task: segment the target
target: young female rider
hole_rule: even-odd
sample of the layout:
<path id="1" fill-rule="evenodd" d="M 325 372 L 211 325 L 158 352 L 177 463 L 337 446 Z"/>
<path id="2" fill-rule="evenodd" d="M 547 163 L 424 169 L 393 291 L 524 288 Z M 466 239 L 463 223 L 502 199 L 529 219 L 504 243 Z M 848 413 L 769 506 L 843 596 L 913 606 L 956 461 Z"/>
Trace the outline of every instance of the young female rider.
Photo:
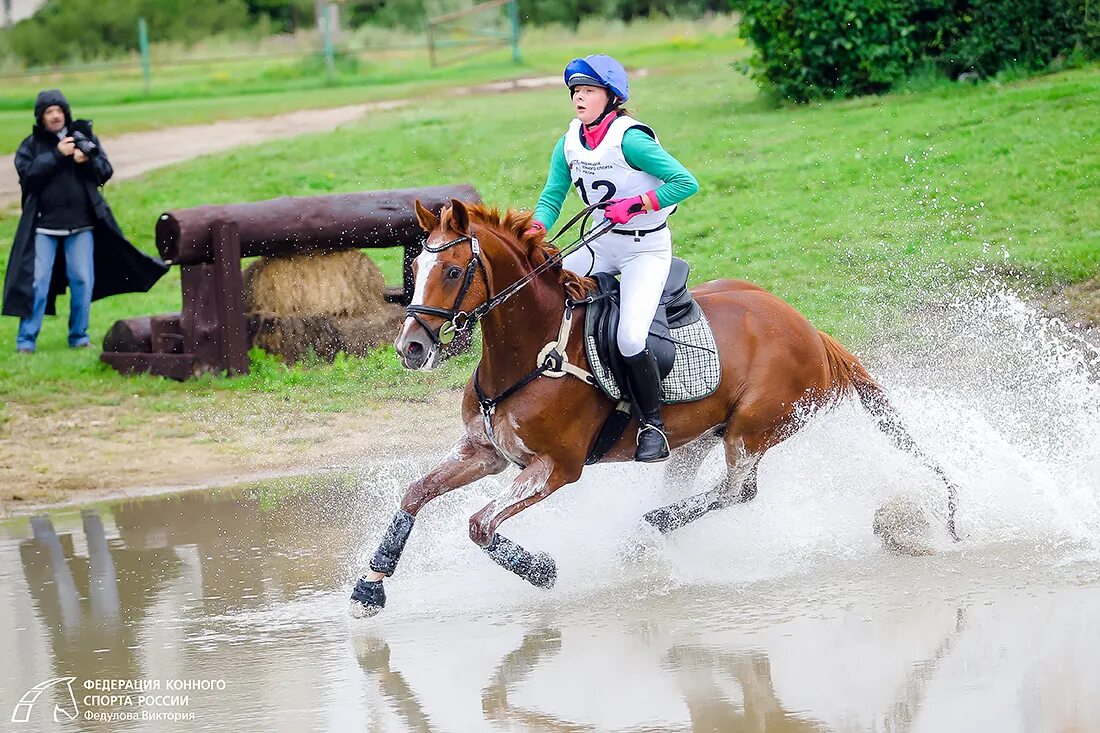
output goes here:
<path id="1" fill-rule="evenodd" d="M 594 215 L 595 227 L 607 220 L 618 226 L 588 246 L 566 256 L 562 266 L 583 276 L 603 272 L 621 275 L 621 310 L 616 342 L 628 366 L 629 387 L 641 421 L 635 460 L 649 462 L 665 460 L 669 454 L 658 399 L 660 379 L 656 362 L 646 341 L 671 265 L 671 238 L 666 219 L 677 204 L 699 190 L 695 178 L 659 145 L 653 130 L 628 116 L 621 106 L 629 99 L 628 76 L 620 63 L 607 55 L 592 55 L 569 62 L 564 75 L 577 117 L 554 149 L 547 181 L 536 207 L 532 226 L 544 231 L 555 224 L 569 189 L 575 186 L 584 203 L 609 202 L 610 206 Z"/>

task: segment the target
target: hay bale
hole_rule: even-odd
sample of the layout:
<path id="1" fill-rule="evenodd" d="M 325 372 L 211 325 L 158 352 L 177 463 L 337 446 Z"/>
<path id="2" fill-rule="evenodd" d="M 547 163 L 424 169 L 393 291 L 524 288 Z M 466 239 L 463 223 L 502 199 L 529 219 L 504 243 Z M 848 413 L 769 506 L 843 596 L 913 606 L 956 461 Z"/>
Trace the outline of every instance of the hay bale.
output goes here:
<path id="1" fill-rule="evenodd" d="M 316 315 L 343 316 L 371 315 L 381 310 L 385 303 L 383 296 L 384 278 L 375 264 L 358 249 L 281 257 L 260 258 L 243 272 L 245 311 L 285 316 Z"/>
<path id="2" fill-rule="evenodd" d="M 376 316 L 276 316 L 269 314 L 249 314 L 249 331 L 252 345 L 279 356 L 290 364 L 312 355 L 331 362 L 339 351 L 354 356 L 365 356 L 371 349 L 390 344 L 397 333 L 404 317 L 404 311 L 399 307 L 387 304 L 387 312 Z"/>
<path id="3" fill-rule="evenodd" d="M 243 273 L 245 310 L 248 317 L 250 343 L 293 363 L 312 354 L 329 362 L 340 352 L 360 356 L 377 347 L 392 342 L 404 317 L 404 308 L 385 302 L 383 295 L 384 279 L 375 264 L 358 250 L 284 257 L 262 258 L 248 267 Z"/>

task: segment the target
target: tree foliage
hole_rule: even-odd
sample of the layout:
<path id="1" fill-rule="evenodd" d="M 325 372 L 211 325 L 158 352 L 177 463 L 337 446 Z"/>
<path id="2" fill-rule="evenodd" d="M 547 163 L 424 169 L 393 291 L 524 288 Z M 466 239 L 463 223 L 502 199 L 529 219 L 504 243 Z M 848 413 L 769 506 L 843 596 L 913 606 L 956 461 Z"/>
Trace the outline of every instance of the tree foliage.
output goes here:
<path id="1" fill-rule="evenodd" d="M 138 48 L 138 19 L 143 16 L 148 22 L 150 41 L 167 40 L 193 42 L 216 32 L 244 27 L 248 21 L 247 8 L 243 0 L 111 0 L 110 4 L 98 0 L 48 0 L 33 16 L 17 23 L 8 33 L 8 43 L 13 52 L 31 66 L 58 63 L 73 59 L 101 58 Z"/>
<path id="2" fill-rule="evenodd" d="M 249 18 L 253 22 L 261 22 L 266 20 L 274 31 L 291 33 L 301 28 L 306 28 L 314 26 L 316 22 L 316 14 L 313 0 L 244 0 Z"/>
<path id="3" fill-rule="evenodd" d="M 1089 0 L 743 0 L 737 3 L 743 13 L 742 33 L 755 47 L 754 67 L 758 76 L 783 96 L 798 101 L 827 97 L 882 92 L 920 68 L 933 68 L 951 77 L 968 71 L 987 76 L 1011 67 L 1032 71 L 1048 67 L 1054 60 L 1074 55 L 1095 57 L 1100 49 L 1100 8 L 1089 9 Z"/>

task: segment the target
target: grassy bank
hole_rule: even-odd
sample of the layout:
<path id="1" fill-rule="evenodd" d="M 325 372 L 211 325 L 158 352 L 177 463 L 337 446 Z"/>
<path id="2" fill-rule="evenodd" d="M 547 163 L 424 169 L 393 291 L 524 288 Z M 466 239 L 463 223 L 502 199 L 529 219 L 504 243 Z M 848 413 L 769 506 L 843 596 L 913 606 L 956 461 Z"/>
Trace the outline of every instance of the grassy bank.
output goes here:
<path id="1" fill-rule="evenodd" d="M 872 311 L 902 311 L 931 284 L 961 278 L 978 262 L 1012 269 L 1036 284 L 1079 280 L 1100 272 L 1100 131 L 1095 123 L 1100 68 L 1093 67 L 1001 86 L 946 86 L 931 91 L 777 110 L 759 99 L 754 84 L 730 68 L 740 53 L 731 38 L 676 40 L 637 50 L 637 58 L 665 60 L 660 70 L 631 84 L 636 115 L 655 126 L 667 148 L 698 176 L 702 189 L 672 219 L 677 253 L 692 262 L 694 282 L 731 275 L 757 281 L 792 302 L 818 325 L 857 346 L 868 339 Z M 541 188 L 551 147 L 571 116 L 565 95 L 557 89 L 416 105 L 375 115 L 337 135 L 311 136 L 195 161 L 107 189 L 116 214 L 135 241 L 151 251 L 152 224 L 165 208 L 273 197 L 469 181 L 492 203 L 530 208 Z M 461 361 L 439 375 L 404 374 L 391 354 L 288 369 L 268 359 L 257 359 L 253 375 L 232 380 L 210 378 L 181 385 L 153 378 L 123 378 L 97 363 L 97 353 L 65 349 L 64 317 L 47 321 L 36 357 L 14 355 L 15 318 L 0 320 L 0 380 L 9 409 L 53 414 L 87 403 L 124 406 L 124 414 L 139 421 L 142 411 L 172 412 L 184 420 L 209 409 L 244 410 L 278 399 L 291 410 L 354 410 L 369 400 L 412 395 L 462 382 L 472 360 Z M 93 305 L 92 333 L 97 343 L 115 319 L 179 309 L 179 275 L 175 269 L 148 294 L 118 297 Z M 377 257 L 389 280 L 398 277 L 399 254 L 396 250 Z M 16 219 L 0 219 L 0 245 L 5 263 Z"/>
<path id="2" fill-rule="evenodd" d="M 560 73 L 563 60 L 598 48 L 629 58 L 632 67 L 660 66 L 718 53 L 727 55 L 745 47 L 732 31 L 734 19 L 720 16 L 704 23 L 652 21 L 628 25 L 587 23 L 574 32 L 558 28 L 530 29 L 523 34 L 521 64 L 513 63 L 510 49 L 501 49 L 474 56 L 463 63 L 431 67 L 426 49 L 358 51 L 356 57 L 339 61 L 336 80 L 329 82 L 322 58 L 315 56 L 296 58 L 242 58 L 155 68 L 150 92 L 145 93 L 140 69 L 107 70 L 73 74 L 55 74 L 0 80 L 0 153 L 11 153 L 29 132 L 35 96 L 40 89 L 57 87 L 65 91 L 77 115 L 94 119 L 100 136 L 186 124 L 191 124 L 414 96 L 430 99 L 434 91 L 516 77 Z"/>

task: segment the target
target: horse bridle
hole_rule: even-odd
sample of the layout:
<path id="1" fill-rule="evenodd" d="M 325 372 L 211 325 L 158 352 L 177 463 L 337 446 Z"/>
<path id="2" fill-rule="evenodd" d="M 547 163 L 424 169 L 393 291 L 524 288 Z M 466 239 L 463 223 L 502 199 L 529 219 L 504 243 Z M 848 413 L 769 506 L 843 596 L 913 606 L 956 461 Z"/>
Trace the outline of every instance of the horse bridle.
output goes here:
<path id="1" fill-rule="evenodd" d="M 423 250 L 436 255 L 469 240 L 471 247 L 471 257 L 464 270 L 462 284 L 451 308 L 412 304 L 406 307 L 407 316 L 413 318 L 428 334 L 435 346 L 446 345 L 452 342 L 457 335 L 471 330 L 478 321 L 493 309 L 506 301 L 535 278 L 576 249 L 589 244 L 616 226 L 609 221 L 602 226 L 582 235 L 578 239 L 549 258 L 495 296 L 491 295 L 487 269 L 482 259 L 479 240 L 470 232 L 438 245 L 423 244 Z M 473 282 L 475 271 L 480 271 L 485 285 L 486 300 L 468 312 L 460 308 Z M 586 223 L 592 212 L 607 206 L 607 201 L 587 206 L 566 223 L 558 233 L 548 241 L 551 243 L 583 219 Z M 434 332 L 421 317 L 427 315 L 444 318 L 445 322 Z M 583 233 L 585 224 L 580 226 Z"/>
<path id="2" fill-rule="evenodd" d="M 490 291 L 487 271 L 481 258 L 479 240 L 471 233 L 467 233 L 449 241 L 435 246 L 425 243 L 422 248 L 432 254 L 440 253 L 466 241 L 471 243 L 472 255 L 465 268 L 462 283 L 453 305 L 450 309 L 424 305 L 411 304 L 406 307 L 407 316 L 413 318 L 428 334 L 434 345 L 445 345 L 450 343 L 456 335 L 468 331 L 482 314 L 477 312 L 484 304 L 468 313 L 459 309 L 473 282 L 475 270 L 480 270 L 485 286 L 487 299 Z M 424 315 L 437 316 L 446 319 L 436 332 L 420 317 Z"/>

